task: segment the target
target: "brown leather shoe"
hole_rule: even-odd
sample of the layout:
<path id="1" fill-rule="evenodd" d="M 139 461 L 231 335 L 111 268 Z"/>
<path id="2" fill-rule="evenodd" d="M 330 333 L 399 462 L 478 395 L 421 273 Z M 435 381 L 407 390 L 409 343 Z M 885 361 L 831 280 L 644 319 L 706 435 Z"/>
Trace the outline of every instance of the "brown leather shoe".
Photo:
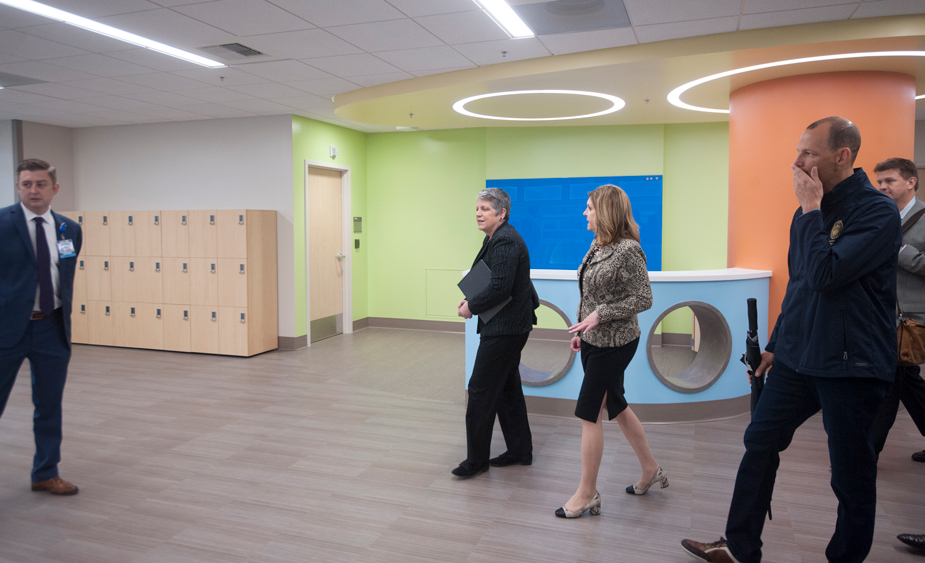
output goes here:
<path id="1" fill-rule="evenodd" d="M 73 495 L 77 494 L 79 490 L 77 486 L 58 477 L 55 477 L 51 479 L 39 482 L 33 482 L 31 486 L 33 491 L 46 491 L 56 495 Z"/>

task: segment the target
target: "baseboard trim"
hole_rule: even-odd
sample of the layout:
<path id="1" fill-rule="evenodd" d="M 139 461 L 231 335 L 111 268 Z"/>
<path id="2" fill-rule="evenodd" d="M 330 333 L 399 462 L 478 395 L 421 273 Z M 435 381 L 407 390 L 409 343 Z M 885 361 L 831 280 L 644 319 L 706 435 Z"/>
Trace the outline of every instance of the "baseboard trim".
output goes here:
<path id="1" fill-rule="evenodd" d="M 369 317 L 357 320 L 353 321 L 353 330 L 355 331 L 370 327 L 369 326 Z"/>
<path id="2" fill-rule="evenodd" d="M 368 317 L 359 321 L 355 321 L 354 326 L 356 331 L 357 323 L 365 323 L 365 328 L 393 328 L 411 330 L 421 330 L 447 332 L 461 333 L 465 333 L 465 324 L 461 322 L 421 320 L 392 318 Z"/>
<path id="3" fill-rule="evenodd" d="M 750 394 L 745 396 L 728 399 L 699 402 L 655 404 L 629 404 L 633 411 L 643 423 L 679 423 L 702 422 L 732 418 L 749 414 L 750 410 Z M 528 413 L 539 415 L 562 417 L 573 417 L 577 400 L 530 396 L 525 396 Z"/>
<path id="4" fill-rule="evenodd" d="M 307 347 L 308 345 L 308 339 L 306 335 L 295 337 L 288 337 L 278 336 L 278 348 L 282 351 L 291 351 Z"/>

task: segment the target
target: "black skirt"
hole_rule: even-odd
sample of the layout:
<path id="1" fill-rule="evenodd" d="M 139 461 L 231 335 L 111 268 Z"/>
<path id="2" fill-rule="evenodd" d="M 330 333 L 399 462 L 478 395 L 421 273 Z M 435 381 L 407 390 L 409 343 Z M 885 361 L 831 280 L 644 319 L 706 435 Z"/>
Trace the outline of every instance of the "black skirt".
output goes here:
<path id="1" fill-rule="evenodd" d="M 574 415 L 595 424 L 598 419 L 602 403 L 606 393 L 609 421 L 614 418 L 627 408 L 627 403 L 624 397 L 624 372 L 634 355 L 639 343 L 639 337 L 621 347 L 598 347 L 581 340 L 581 359 L 584 371 L 584 376 Z"/>

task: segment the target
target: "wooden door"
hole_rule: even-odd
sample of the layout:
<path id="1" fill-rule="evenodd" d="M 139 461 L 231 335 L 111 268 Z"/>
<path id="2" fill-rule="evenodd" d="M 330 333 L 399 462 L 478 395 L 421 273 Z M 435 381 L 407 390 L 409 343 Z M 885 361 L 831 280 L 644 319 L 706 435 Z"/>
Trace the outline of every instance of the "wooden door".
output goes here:
<path id="1" fill-rule="evenodd" d="M 189 258 L 190 270 L 190 304 L 197 305 L 217 306 L 218 302 L 218 288 L 217 259 L 213 258 Z"/>
<path id="2" fill-rule="evenodd" d="M 135 230 L 135 256 L 144 257 L 160 257 L 162 254 L 162 215 L 161 211 L 137 211 L 133 217 Z"/>
<path id="3" fill-rule="evenodd" d="M 88 301 L 110 301 L 112 298 L 111 285 L 111 260 L 109 257 L 97 256 L 88 256 L 84 259 L 86 272 L 86 292 Z"/>
<path id="4" fill-rule="evenodd" d="M 111 258 L 110 266 L 112 284 L 111 300 L 115 302 L 134 302 L 138 300 L 140 271 L 138 267 L 138 261 L 136 257 L 115 256 Z"/>
<path id="5" fill-rule="evenodd" d="M 86 256 L 111 256 L 110 233 L 111 221 L 111 217 L 109 212 L 82 212 L 83 220 L 82 226 L 83 232 L 83 247 L 81 251 L 81 255 Z"/>
<path id="6" fill-rule="evenodd" d="M 219 353 L 225 355 L 248 356 L 248 317 L 246 308 L 230 307 L 219 307 Z"/>
<path id="7" fill-rule="evenodd" d="M 237 258 L 242 259 L 247 257 L 247 231 L 248 225 L 247 214 L 245 210 L 222 210 L 216 212 L 217 240 L 217 257 L 222 258 Z"/>
<path id="8" fill-rule="evenodd" d="M 219 258 L 217 262 L 218 266 L 218 306 L 223 307 L 248 307 L 247 259 Z"/>
<path id="9" fill-rule="evenodd" d="M 135 320 L 137 313 L 137 309 L 136 304 L 132 303 L 115 301 L 111 303 L 111 312 L 113 336 L 113 340 L 111 345 L 123 347 L 139 347 L 139 334 L 138 324 Z"/>
<path id="10" fill-rule="evenodd" d="M 194 305 L 190 307 L 190 325 L 191 335 L 190 339 L 192 352 L 202 353 L 219 354 L 219 333 L 218 310 L 217 306 L 200 306 Z"/>
<path id="11" fill-rule="evenodd" d="M 88 329 L 88 344 L 114 346 L 112 318 L 112 304 L 108 301 L 96 301 L 88 300 L 87 305 Z"/>
<path id="12" fill-rule="evenodd" d="M 208 258 L 217 257 L 217 243 L 216 210 L 210 210 L 203 211 L 199 210 L 191 210 L 189 213 L 189 237 L 190 257 L 197 257 Z"/>
<path id="13" fill-rule="evenodd" d="M 163 309 L 164 342 L 163 349 L 172 351 L 191 352 L 191 330 L 190 305 L 164 304 Z"/>
<path id="14" fill-rule="evenodd" d="M 161 219 L 162 241 L 162 256 L 166 258 L 171 257 L 190 257 L 189 228 L 189 211 L 184 210 L 182 211 L 162 211 Z"/>
<path id="15" fill-rule="evenodd" d="M 71 325 L 71 342 L 75 344 L 84 344 L 88 343 L 88 320 L 87 299 L 81 299 L 79 300 L 75 298 L 72 304 Z"/>
<path id="16" fill-rule="evenodd" d="M 341 333 L 343 320 L 343 272 L 342 261 L 344 257 L 342 234 L 342 184 L 340 171 L 308 167 L 308 215 L 310 308 L 309 337 L 312 342 Z"/>
<path id="17" fill-rule="evenodd" d="M 166 257 L 162 259 L 161 268 L 163 279 L 163 302 L 166 304 L 189 305 L 191 303 L 190 296 L 190 258 L 168 258 Z"/>
<path id="18" fill-rule="evenodd" d="M 131 211 L 117 211 L 112 213 L 112 224 L 110 228 L 110 244 L 111 256 L 115 257 L 120 256 L 124 257 L 135 256 L 136 213 Z"/>
<path id="19" fill-rule="evenodd" d="M 135 320 L 137 324 L 137 347 L 141 348 L 159 350 L 164 349 L 165 334 L 164 313 L 164 305 L 159 303 L 138 303 L 136 306 L 136 313 Z"/>
<path id="20" fill-rule="evenodd" d="M 163 303 L 163 263 L 161 257 L 148 257 L 136 257 L 137 284 L 135 288 L 136 294 L 135 300 L 142 303 Z"/>

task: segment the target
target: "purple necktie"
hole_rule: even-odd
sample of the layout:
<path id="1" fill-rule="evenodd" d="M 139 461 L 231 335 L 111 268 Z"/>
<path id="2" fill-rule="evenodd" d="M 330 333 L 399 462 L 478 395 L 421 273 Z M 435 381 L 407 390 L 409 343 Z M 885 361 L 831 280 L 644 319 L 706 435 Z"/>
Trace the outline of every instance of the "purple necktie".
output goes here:
<path id="1" fill-rule="evenodd" d="M 41 216 L 34 219 L 36 226 L 36 258 L 39 281 L 39 302 L 41 312 L 47 315 L 51 315 L 54 310 L 54 293 L 51 274 L 51 260 L 45 231 L 44 230 L 44 220 Z"/>

